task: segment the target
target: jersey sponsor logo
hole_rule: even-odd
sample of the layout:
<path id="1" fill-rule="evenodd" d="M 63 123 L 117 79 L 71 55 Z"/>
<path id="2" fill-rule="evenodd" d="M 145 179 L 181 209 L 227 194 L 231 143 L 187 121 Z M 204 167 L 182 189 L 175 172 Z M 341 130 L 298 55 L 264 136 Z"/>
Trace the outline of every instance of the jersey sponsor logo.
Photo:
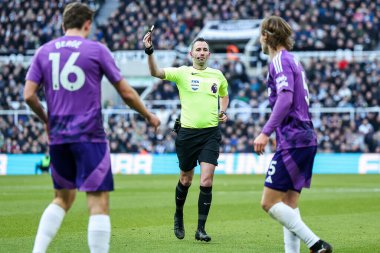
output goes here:
<path id="1" fill-rule="evenodd" d="M 196 91 L 197 90 L 199 89 L 199 80 L 191 80 L 191 86 L 192 90 Z"/>
<path id="2" fill-rule="evenodd" d="M 284 75 L 282 75 L 277 78 L 276 79 L 276 85 L 277 89 L 279 89 L 285 86 L 288 86 L 289 85 L 287 81 L 287 77 Z"/>
<path id="3" fill-rule="evenodd" d="M 216 83 L 213 83 L 212 88 L 211 86 L 211 90 L 214 94 L 217 93 L 218 88 Z"/>

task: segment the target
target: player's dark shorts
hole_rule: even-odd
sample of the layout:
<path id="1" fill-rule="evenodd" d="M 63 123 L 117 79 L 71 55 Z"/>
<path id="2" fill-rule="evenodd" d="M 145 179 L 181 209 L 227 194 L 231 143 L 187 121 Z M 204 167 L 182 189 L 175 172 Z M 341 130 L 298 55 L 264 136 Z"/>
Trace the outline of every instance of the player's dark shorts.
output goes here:
<path id="1" fill-rule="evenodd" d="M 309 147 L 288 149 L 277 151 L 273 157 L 268 169 L 264 185 L 269 188 L 281 191 L 293 190 L 301 193 L 302 188 L 310 188 L 314 160 L 317 150 L 316 146 Z"/>
<path id="2" fill-rule="evenodd" d="M 179 166 L 181 170 L 185 171 L 189 171 L 196 167 L 197 162 L 204 162 L 212 164 L 216 166 L 218 165 L 217 160 L 219 156 L 219 151 L 221 140 L 221 133 L 219 127 L 204 128 L 200 129 L 195 129 L 185 128 L 181 127 L 179 131 L 175 142 L 177 155 L 179 160 Z"/>
<path id="3" fill-rule="evenodd" d="M 53 181 L 55 189 L 77 189 L 80 191 L 90 192 L 97 191 L 112 191 L 114 187 L 113 177 L 111 168 L 110 153 L 108 143 L 101 143 L 82 142 L 78 143 L 70 143 L 66 144 L 50 145 L 51 168 Z"/>

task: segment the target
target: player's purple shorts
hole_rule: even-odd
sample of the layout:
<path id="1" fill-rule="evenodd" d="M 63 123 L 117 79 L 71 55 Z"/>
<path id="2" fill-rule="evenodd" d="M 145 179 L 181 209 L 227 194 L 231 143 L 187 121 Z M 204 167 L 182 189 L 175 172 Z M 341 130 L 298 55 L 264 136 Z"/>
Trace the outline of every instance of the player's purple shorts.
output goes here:
<path id="1" fill-rule="evenodd" d="M 74 189 L 76 188 L 80 191 L 90 192 L 95 191 L 112 191 L 114 187 L 113 177 L 111 168 L 110 155 L 108 143 L 100 143 L 83 142 L 79 143 L 71 143 L 54 145 L 50 145 L 51 166 L 52 172 L 52 176 L 55 189 Z"/>
<path id="2" fill-rule="evenodd" d="M 268 169 L 264 185 L 269 188 L 276 190 L 282 191 L 293 190 L 301 193 L 302 188 L 310 188 L 314 160 L 317 150 L 316 146 L 309 147 L 288 149 L 277 151 L 273 157 Z"/>

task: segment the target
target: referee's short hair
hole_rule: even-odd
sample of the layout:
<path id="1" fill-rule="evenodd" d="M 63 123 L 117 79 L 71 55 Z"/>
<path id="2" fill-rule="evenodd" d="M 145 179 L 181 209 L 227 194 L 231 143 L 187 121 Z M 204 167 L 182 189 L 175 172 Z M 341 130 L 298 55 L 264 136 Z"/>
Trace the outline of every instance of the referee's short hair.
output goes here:
<path id="1" fill-rule="evenodd" d="M 191 44 L 191 50 L 192 52 L 195 43 L 199 41 L 200 42 L 206 42 L 209 47 L 209 45 L 208 41 L 206 41 L 203 37 L 199 37 L 195 39 Z"/>

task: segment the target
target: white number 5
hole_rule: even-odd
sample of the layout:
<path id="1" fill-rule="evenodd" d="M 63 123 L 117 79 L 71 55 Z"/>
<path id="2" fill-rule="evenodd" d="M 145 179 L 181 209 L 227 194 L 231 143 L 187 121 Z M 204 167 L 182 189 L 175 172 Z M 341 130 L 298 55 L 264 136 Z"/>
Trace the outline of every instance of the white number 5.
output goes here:
<path id="1" fill-rule="evenodd" d="M 78 66 L 74 65 L 80 54 L 79 52 L 72 53 L 62 69 L 61 73 L 59 73 L 60 66 L 60 53 L 49 53 L 49 60 L 52 61 L 52 80 L 53 90 L 59 90 L 60 84 L 61 83 L 63 87 L 67 90 L 71 91 L 75 91 L 79 89 L 84 85 L 85 79 L 85 74 L 83 70 Z M 73 83 L 69 80 L 69 76 L 71 73 L 76 75 L 76 79 Z"/>
<path id="2" fill-rule="evenodd" d="M 271 161 L 271 162 L 268 169 L 268 175 L 271 176 L 275 174 L 276 170 L 275 165 L 276 167 L 277 161 L 273 161 L 275 160 Z"/>

